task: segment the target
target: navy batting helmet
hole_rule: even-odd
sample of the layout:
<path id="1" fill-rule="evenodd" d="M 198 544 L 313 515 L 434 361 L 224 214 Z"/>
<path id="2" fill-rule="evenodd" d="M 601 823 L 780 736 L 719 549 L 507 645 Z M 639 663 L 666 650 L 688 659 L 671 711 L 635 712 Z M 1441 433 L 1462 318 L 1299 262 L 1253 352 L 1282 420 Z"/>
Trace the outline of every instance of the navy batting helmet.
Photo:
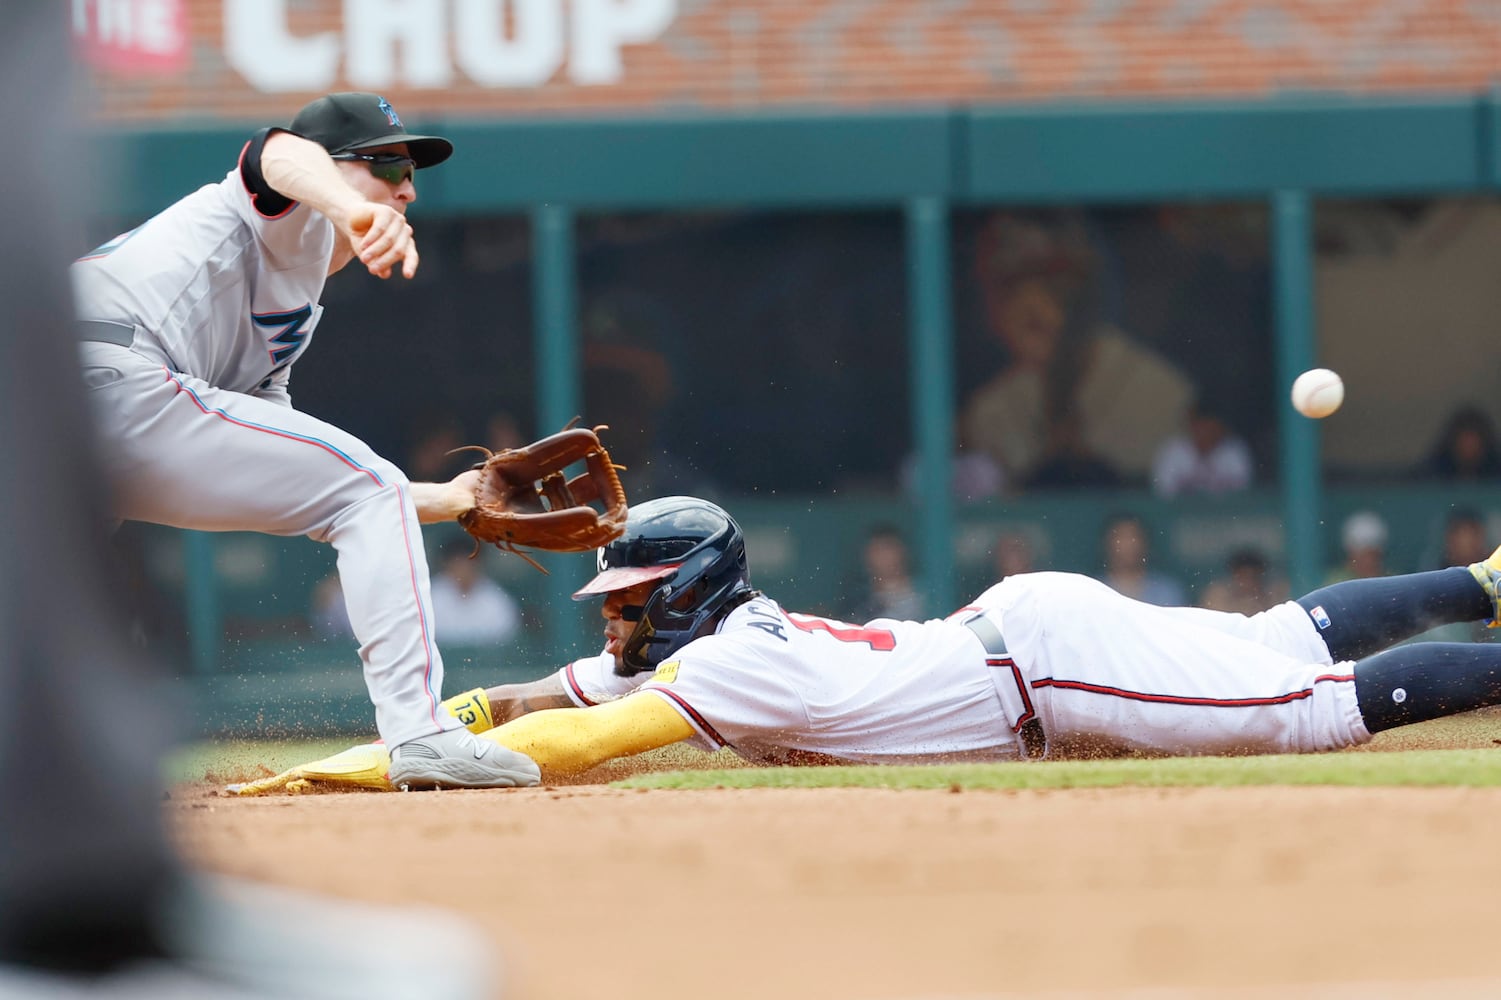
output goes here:
<path id="1" fill-rule="evenodd" d="M 691 497 L 677 496 L 652 500 L 630 508 L 623 534 L 598 550 L 598 576 L 572 596 L 577 600 L 621 590 L 648 581 L 661 581 L 641 608 L 634 630 L 623 645 L 617 672 L 626 675 L 651 670 L 690 641 L 713 630 L 721 613 L 752 595 L 742 532 L 727 512 L 711 502 Z"/>

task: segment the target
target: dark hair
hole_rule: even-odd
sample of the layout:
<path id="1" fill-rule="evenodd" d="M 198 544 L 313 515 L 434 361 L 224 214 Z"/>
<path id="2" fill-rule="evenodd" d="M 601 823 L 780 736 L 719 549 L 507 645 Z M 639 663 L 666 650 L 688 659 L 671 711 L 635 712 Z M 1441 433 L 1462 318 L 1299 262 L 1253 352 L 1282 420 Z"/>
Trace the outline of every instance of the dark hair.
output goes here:
<path id="1" fill-rule="evenodd" d="M 1485 522 L 1485 518 L 1477 509 L 1465 507 L 1452 509 L 1445 518 L 1444 525 L 1446 530 L 1457 525 L 1466 523 L 1483 526 Z"/>
<path id="2" fill-rule="evenodd" d="M 1468 404 L 1454 411 L 1446 422 L 1430 459 L 1430 470 L 1437 477 L 1447 479 L 1490 478 L 1501 476 L 1501 454 L 1495 426 L 1488 414 L 1477 406 Z M 1454 445 L 1459 436 L 1467 432 L 1475 433 L 1481 440 L 1482 450 L 1478 462 L 1472 466 L 1460 467 L 1454 452 Z"/>
<path id="3" fill-rule="evenodd" d="M 1258 549 L 1251 547 L 1243 547 L 1234 550 L 1227 556 L 1227 567 L 1232 571 L 1243 569 L 1254 569 L 1265 571 L 1269 564 L 1265 555 Z"/>

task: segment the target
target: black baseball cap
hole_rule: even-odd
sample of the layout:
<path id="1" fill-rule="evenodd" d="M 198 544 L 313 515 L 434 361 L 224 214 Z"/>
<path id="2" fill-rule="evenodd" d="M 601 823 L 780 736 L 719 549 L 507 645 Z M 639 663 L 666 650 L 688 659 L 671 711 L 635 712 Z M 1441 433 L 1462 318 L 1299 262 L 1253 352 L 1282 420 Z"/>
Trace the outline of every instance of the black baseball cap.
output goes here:
<path id="1" fill-rule="evenodd" d="M 421 168 L 436 165 L 449 158 L 453 151 L 452 142 L 442 137 L 409 134 L 395 110 L 383 96 L 367 92 L 338 92 L 316 99 L 298 111 L 287 128 L 292 133 L 319 143 L 331 154 L 354 152 L 397 143 L 406 143 L 416 167 Z"/>

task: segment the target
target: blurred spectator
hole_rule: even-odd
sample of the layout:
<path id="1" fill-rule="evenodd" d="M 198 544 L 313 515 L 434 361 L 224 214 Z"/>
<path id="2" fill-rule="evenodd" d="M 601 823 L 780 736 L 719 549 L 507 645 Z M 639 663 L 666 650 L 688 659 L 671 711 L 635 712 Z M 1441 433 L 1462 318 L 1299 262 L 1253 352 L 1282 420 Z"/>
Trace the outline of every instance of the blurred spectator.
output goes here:
<path id="1" fill-rule="evenodd" d="M 1205 587 L 1199 603 L 1201 607 L 1213 610 L 1253 615 L 1289 599 L 1289 586 L 1286 580 L 1271 575 L 1268 559 L 1259 549 L 1247 547 L 1233 550 L 1227 558 L 1226 575 L 1213 580 Z"/>
<path id="2" fill-rule="evenodd" d="M 1220 415 L 1202 401 L 1196 401 L 1189 411 L 1185 428 L 1162 443 L 1154 459 L 1152 473 L 1152 488 L 1157 495 L 1167 498 L 1188 494 L 1220 494 L 1243 490 L 1250 485 L 1253 474 L 1253 460 L 1249 446 L 1243 439 L 1232 433 Z"/>
<path id="3" fill-rule="evenodd" d="M 1077 443 L 1071 450 L 1104 457 L 1128 477 L 1146 479 L 1155 446 L 1179 426 L 1191 394 L 1189 380 L 1172 365 L 1103 319 L 1099 305 L 1096 257 L 1076 213 L 1032 218 L 1003 212 L 992 217 L 978 235 L 974 265 L 989 333 L 1000 340 L 1009 357 L 1005 369 L 970 394 L 961 417 L 968 440 L 994 456 L 1014 483 L 1030 481 L 1048 449 L 1051 417 L 1069 413 L 1077 418 Z M 1054 440 L 1054 459 L 1062 450 Z"/>
<path id="4" fill-rule="evenodd" d="M 861 555 L 865 579 L 863 599 L 851 616 L 853 622 L 862 623 L 878 618 L 892 618 L 904 620 L 924 620 L 927 615 L 926 602 L 916 588 L 911 575 L 909 549 L 899 529 L 895 525 L 879 524 L 870 529 L 866 536 Z"/>
<path id="5" fill-rule="evenodd" d="M 415 421 L 413 441 L 409 449 L 404 471 L 411 480 L 421 482 L 445 482 L 475 462 L 475 454 L 467 452 L 452 454 L 454 450 L 473 442 L 465 441 L 462 421 L 450 411 L 427 413 Z"/>
<path id="6" fill-rule="evenodd" d="M 484 443 L 487 447 L 496 452 L 525 446 L 530 440 L 523 430 L 517 417 L 509 411 L 496 411 L 487 418 Z"/>
<path id="7" fill-rule="evenodd" d="M 992 559 L 995 582 L 1008 577 L 1037 571 L 1034 546 L 1026 535 L 1017 531 L 1009 531 L 1001 534 L 996 540 L 992 553 Z"/>
<path id="8" fill-rule="evenodd" d="M 1488 558 L 1494 547 L 1489 541 L 1484 518 L 1477 510 L 1462 508 L 1453 510 L 1444 519 L 1440 547 L 1436 556 L 1428 562 L 1428 569 L 1444 569 L 1454 566 L 1465 566 Z M 1425 640 L 1461 642 L 1495 641 L 1497 630 L 1489 629 L 1484 622 L 1469 622 L 1442 626 L 1425 635 Z"/>
<path id="9" fill-rule="evenodd" d="M 956 447 L 951 459 L 951 493 L 960 502 L 974 502 L 999 496 L 1006 486 L 1004 471 L 989 453 L 968 446 L 962 428 L 956 429 Z M 904 458 L 899 473 L 901 487 L 908 497 L 920 500 L 922 496 L 921 455 L 913 451 Z"/>
<path id="10" fill-rule="evenodd" d="M 484 573 L 481 561 L 474 553 L 474 543 L 467 539 L 455 539 L 443 545 L 439 553 L 439 566 L 431 580 L 434 634 L 440 645 L 498 645 L 514 639 L 521 627 L 521 613 L 517 601 L 495 581 Z"/>
<path id="11" fill-rule="evenodd" d="M 1121 476 L 1111 464 L 1090 449 L 1082 434 L 1078 416 L 1070 412 L 1058 413 L 1047 429 L 1047 448 L 1026 484 L 1028 490 L 1063 490 L 1118 487 L 1122 483 Z"/>
<path id="12" fill-rule="evenodd" d="M 584 403 L 583 426 L 608 425 L 609 431 L 601 437 L 616 463 L 630 470 L 626 479 L 631 496 L 645 498 L 679 493 L 711 497 L 720 492 L 717 486 L 692 465 L 673 453 L 667 436 L 673 425 L 668 418 L 679 388 L 670 359 L 671 333 L 660 309 L 646 297 L 619 290 L 593 296 L 582 311 L 581 326 Z"/>
<path id="13" fill-rule="evenodd" d="M 1484 519 L 1478 511 L 1467 508 L 1459 508 L 1451 511 L 1444 520 L 1439 554 L 1428 568 L 1433 569 L 1443 569 L 1455 566 L 1464 566 L 1487 559 L 1495 548 L 1489 541 Z"/>
<path id="14" fill-rule="evenodd" d="M 1389 534 L 1386 522 L 1380 515 L 1368 510 L 1352 513 L 1343 524 L 1341 538 L 1346 560 L 1327 575 L 1326 584 L 1352 579 L 1386 576 L 1391 572 L 1386 565 L 1386 548 Z"/>
<path id="15" fill-rule="evenodd" d="M 325 639 L 353 637 L 353 630 L 346 607 L 338 574 L 335 570 L 323 578 L 315 585 L 310 601 L 309 622 L 313 633 L 316 637 Z"/>
<path id="16" fill-rule="evenodd" d="M 1180 582 L 1149 567 L 1150 545 L 1147 529 L 1142 520 L 1133 514 L 1116 515 L 1107 522 L 1102 538 L 1102 546 L 1105 570 L 1101 580 L 1123 595 L 1148 603 L 1164 606 L 1181 606 L 1186 603 L 1185 589 Z"/>
<path id="17" fill-rule="evenodd" d="M 1454 412 L 1446 423 L 1427 465 L 1427 474 L 1440 479 L 1454 481 L 1479 481 L 1501 477 L 1501 455 L 1495 426 L 1489 416 L 1477 406 L 1464 406 Z"/>

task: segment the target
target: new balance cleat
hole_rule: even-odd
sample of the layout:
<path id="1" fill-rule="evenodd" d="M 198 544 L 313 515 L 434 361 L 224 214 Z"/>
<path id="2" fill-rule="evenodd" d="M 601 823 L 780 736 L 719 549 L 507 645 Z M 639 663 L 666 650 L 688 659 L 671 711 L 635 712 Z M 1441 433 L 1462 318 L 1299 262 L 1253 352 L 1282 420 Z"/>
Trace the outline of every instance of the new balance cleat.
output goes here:
<path id="1" fill-rule="evenodd" d="M 1501 625 L 1501 546 L 1488 559 L 1469 565 L 1469 571 L 1485 591 L 1492 603 L 1492 618 L 1487 624 L 1491 629 Z"/>
<path id="2" fill-rule="evenodd" d="M 425 790 L 439 788 L 475 788 L 528 787 L 540 784 L 540 768 L 529 757 L 475 736 L 466 729 L 460 728 L 406 742 L 391 750 L 389 781 L 400 790 Z"/>

